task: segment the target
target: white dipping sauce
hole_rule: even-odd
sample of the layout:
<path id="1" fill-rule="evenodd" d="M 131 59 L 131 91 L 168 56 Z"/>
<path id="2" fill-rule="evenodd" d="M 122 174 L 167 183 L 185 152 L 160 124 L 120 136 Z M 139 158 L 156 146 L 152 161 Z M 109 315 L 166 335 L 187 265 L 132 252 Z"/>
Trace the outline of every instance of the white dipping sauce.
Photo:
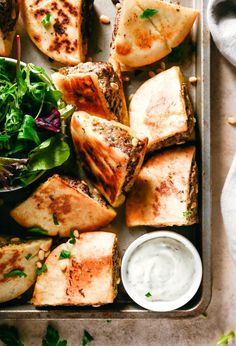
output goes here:
<path id="1" fill-rule="evenodd" d="M 127 272 L 128 280 L 136 294 L 151 301 L 171 301 L 180 297 L 186 293 L 192 285 L 195 273 L 195 264 L 193 255 L 184 244 L 176 240 L 165 237 L 161 237 L 155 239 L 149 240 L 138 247 L 132 254 L 127 265 Z"/>

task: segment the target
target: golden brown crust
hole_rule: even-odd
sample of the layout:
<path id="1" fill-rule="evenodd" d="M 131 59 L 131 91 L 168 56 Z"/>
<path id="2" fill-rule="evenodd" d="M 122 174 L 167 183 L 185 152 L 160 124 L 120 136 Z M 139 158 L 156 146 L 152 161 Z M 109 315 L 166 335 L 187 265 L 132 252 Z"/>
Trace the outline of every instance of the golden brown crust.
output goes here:
<path id="1" fill-rule="evenodd" d="M 117 207 L 125 201 L 125 193 L 130 190 L 141 167 L 146 150 L 147 142 L 147 138 L 141 139 L 136 137 L 130 128 L 114 121 L 110 122 L 88 114 L 84 112 L 75 112 L 72 117 L 71 124 L 71 131 L 74 144 L 77 151 L 87 171 L 93 175 L 95 185 L 113 207 Z"/>
<path id="2" fill-rule="evenodd" d="M 104 226 L 111 222 L 116 217 L 116 212 L 105 203 L 101 204 L 97 200 L 92 198 L 88 195 L 74 188 L 70 185 L 58 175 L 54 175 L 43 184 L 25 201 L 11 211 L 11 215 L 18 223 L 27 228 L 36 227 L 40 227 L 48 232 L 48 235 L 54 236 L 58 234 L 63 237 L 69 236 L 71 229 L 77 229 L 80 231 L 92 231 Z M 57 222 L 55 222 L 55 215 L 56 215 Z"/>
<path id="3" fill-rule="evenodd" d="M 55 306 L 58 305 L 100 305 L 114 302 L 117 292 L 117 283 L 114 284 L 113 277 L 113 273 L 118 268 L 114 268 L 113 257 L 117 255 L 117 250 L 114 254 L 114 248 L 117 242 L 117 238 L 114 233 L 102 232 L 82 233 L 74 245 L 68 243 L 62 244 L 55 249 L 46 260 L 47 272 L 43 273 L 37 280 L 32 300 L 33 304 L 38 306 L 49 305 Z M 66 266 L 65 270 L 62 270 L 59 258 L 60 254 L 63 249 L 71 252 L 71 258 L 65 260 Z"/>
<path id="4" fill-rule="evenodd" d="M 81 30 L 81 25 L 82 21 L 81 12 L 82 0 L 78 1 L 72 0 L 68 1 L 42 0 L 21 0 L 21 12 L 25 27 L 31 39 L 42 52 L 51 58 L 57 61 L 65 64 L 74 65 L 82 61 L 84 61 L 86 52 L 83 52 L 83 46 Z M 44 26 L 42 22 L 46 15 L 50 15 L 50 19 L 48 24 Z"/>
<path id="5" fill-rule="evenodd" d="M 189 206 L 190 182 L 191 175 L 195 154 L 195 146 L 171 149 L 157 154 L 147 161 L 142 168 L 133 188 L 128 197 L 126 205 L 126 222 L 129 227 L 145 225 L 149 226 L 160 227 L 178 225 L 178 226 L 193 224 L 197 221 L 196 216 L 190 220 L 186 215 Z"/>

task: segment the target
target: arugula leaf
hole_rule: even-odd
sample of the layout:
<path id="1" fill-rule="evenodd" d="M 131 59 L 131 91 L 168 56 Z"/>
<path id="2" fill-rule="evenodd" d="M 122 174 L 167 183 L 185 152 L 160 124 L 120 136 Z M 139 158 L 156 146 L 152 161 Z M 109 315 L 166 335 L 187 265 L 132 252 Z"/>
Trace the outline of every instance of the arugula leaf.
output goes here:
<path id="1" fill-rule="evenodd" d="M 33 150 L 29 153 L 29 163 L 27 167 L 29 171 L 36 171 L 47 170 L 56 167 L 60 166 L 69 158 L 70 154 L 70 149 L 67 143 L 63 141 L 63 136 L 57 135 L 58 136 L 51 137 L 46 140 Z"/>
<path id="2" fill-rule="evenodd" d="M 43 273 L 47 271 L 47 267 L 45 263 L 44 263 L 41 268 L 37 268 L 36 272 L 39 277 L 42 273 Z"/>
<path id="3" fill-rule="evenodd" d="M 42 20 L 41 22 L 45 28 L 46 27 L 50 24 L 51 17 L 51 14 L 49 13 L 48 12 Z"/>
<path id="4" fill-rule="evenodd" d="M 10 158 L 0 157 L 0 185 L 1 185 L 5 187 L 9 187 L 10 182 L 9 180 L 16 172 L 21 171 L 26 168 L 26 165 L 28 161 L 28 159 L 18 159 Z"/>
<path id="5" fill-rule="evenodd" d="M 235 334 L 233 330 L 230 330 L 228 333 L 228 334 L 220 336 L 220 337 L 216 344 L 214 345 L 216 346 L 227 345 L 229 342 L 230 341 L 234 339 L 235 338 Z"/>
<path id="6" fill-rule="evenodd" d="M 31 116 L 26 114 L 24 117 L 23 122 L 19 130 L 18 136 L 17 137 L 18 139 L 31 140 L 35 142 L 38 146 L 40 144 L 40 140 L 36 130 L 35 121 L 33 117 Z"/>
<path id="7" fill-rule="evenodd" d="M 48 231 L 41 229 L 43 228 L 38 227 L 34 227 L 26 230 L 29 232 L 38 234 L 47 235 L 48 235 Z"/>
<path id="8" fill-rule="evenodd" d="M 57 330 L 50 325 L 48 325 L 46 334 L 42 342 L 42 346 L 67 346 L 67 341 L 65 340 L 59 340 L 59 334 Z"/>
<path id="9" fill-rule="evenodd" d="M 82 346 L 86 346 L 86 345 L 94 340 L 94 338 L 90 335 L 88 331 L 84 330 L 84 334 L 82 340 Z"/>
<path id="10" fill-rule="evenodd" d="M 24 345 L 20 339 L 19 336 L 18 331 L 15 327 L 6 325 L 1 325 L 0 328 L 0 339 L 5 345 L 10 346 L 24 346 Z"/>
<path id="11" fill-rule="evenodd" d="M 15 132 L 19 130 L 23 117 L 23 113 L 20 109 L 14 108 L 13 104 L 10 109 L 9 113 L 7 113 L 5 122 L 4 127 L 5 132 L 8 134 L 14 133 Z"/>
<path id="12" fill-rule="evenodd" d="M 146 8 L 140 16 L 141 19 L 146 19 L 151 17 L 158 13 L 159 11 L 155 9 L 150 8 Z"/>
<path id="13" fill-rule="evenodd" d="M 101 51 L 102 53 L 102 49 L 97 46 L 95 50 L 95 54 L 99 54 Z"/>
<path id="14" fill-rule="evenodd" d="M 70 244 L 75 244 L 76 243 L 76 239 L 74 235 L 73 230 L 71 230 L 70 233 L 70 237 L 71 239 L 69 241 Z"/>
<path id="15" fill-rule="evenodd" d="M 62 250 L 59 256 L 59 260 L 66 259 L 71 257 L 71 252 L 66 250 Z"/>
<path id="16" fill-rule="evenodd" d="M 27 274 L 24 272 L 20 270 L 16 269 L 17 270 L 12 270 L 11 272 L 7 273 L 4 274 L 4 278 L 8 278 L 17 276 L 22 277 L 27 277 Z"/>

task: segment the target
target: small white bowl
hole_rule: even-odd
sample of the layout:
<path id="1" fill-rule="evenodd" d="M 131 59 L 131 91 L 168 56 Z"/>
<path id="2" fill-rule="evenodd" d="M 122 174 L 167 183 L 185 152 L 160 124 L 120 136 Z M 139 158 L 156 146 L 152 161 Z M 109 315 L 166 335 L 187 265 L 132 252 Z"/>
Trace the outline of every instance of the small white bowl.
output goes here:
<path id="1" fill-rule="evenodd" d="M 140 237 L 135 240 L 127 249 L 124 255 L 122 260 L 121 271 L 121 276 L 124 287 L 129 296 L 139 305 L 149 310 L 154 311 L 162 312 L 167 311 L 171 311 L 177 309 L 181 307 L 191 300 L 196 293 L 201 283 L 202 277 L 202 263 L 198 252 L 192 243 L 188 239 L 183 236 L 171 231 L 157 231 L 155 232 L 147 233 Z M 128 273 L 127 269 L 128 263 L 132 255 L 137 248 L 142 245 L 146 242 L 158 238 L 165 238 L 175 240 L 185 246 L 187 250 L 189 250 L 192 255 L 194 263 L 194 268 L 195 270 L 193 279 L 191 284 L 186 292 L 177 298 L 173 300 L 164 300 L 148 301 L 146 297 L 141 295 L 137 293 L 132 285 L 128 279 Z"/>

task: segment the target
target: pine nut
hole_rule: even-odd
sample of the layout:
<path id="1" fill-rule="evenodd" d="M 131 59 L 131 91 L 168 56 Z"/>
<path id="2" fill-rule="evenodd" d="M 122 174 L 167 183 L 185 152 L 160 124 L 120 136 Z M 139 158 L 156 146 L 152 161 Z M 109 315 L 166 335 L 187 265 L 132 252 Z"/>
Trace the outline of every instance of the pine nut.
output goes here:
<path id="1" fill-rule="evenodd" d="M 108 16 L 102 15 L 100 17 L 100 22 L 103 24 L 110 24 L 110 18 Z"/>
<path id="2" fill-rule="evenodd" d="M 74 230 L 73 234 L 75 238 L 79 238 L 79 234 L 78 230 Z"/>
<path id="3" fill-rule="evenodd" d="M 66 270 L 67 266 L 67 261 L 66 260 L 62 260 L 59 262 L 60 268 L 63 272 Z"/>
<path id="4" fill-rule="evenodd" d="M 117 2 L 116 7 L 118 10 L 122 8 L 120 7 L 122 7 L 120 3 L 118 3 Z"/>
<path id="5" fill-rule="evenodd" d="M 40 268 L 38 269 L 42 268 L 42 263 L 38 261 L 36 264 L 37 268 Z"/>
<path id="6" fill-rule="evenodd" d="M 149 77 L 151 78 L 155 76 L 156 75 L 154 71 L 149 71 L 148 74 Z"/>
<path id="7" fill-rule="evenodd" d="M 51 246 L 51 244 L 49 241 L 48 243 L 44 243 L 40 245 L 40 249 L 44 251 L 45 252 L 49 251 Z"/>
<path id="8" fill-rule="evenodd" d="M 228 121 L 229 124 L 234 125 L 236 124 L 236 118 L 232 117 L 228 117 L 227 121 Z"/>
<path id="9" fill-rule="evenodd" d="M 112 88 L 113 89 L 117 91 L 119 88 L 118 84 L 113 82 L 111 82 L 110 85 Z"/>
<path id="10" fill-rule="evenodd" d="M 130 77 L 128 76 L 123 76 L 122 79 L 124 82 L 129 82 L 130 81 Z"/>
<path id="11" fill-rule="evenodd" d="M 197 82 L 197 77 L 193 76 L 189 77 L 189 82 L 192 84 L 196 84 Z"/>
<path id="12" fill-rule="evenodd" d="M 165 62 L 161 61 L 163 62 L 160 62 L 160 68 L 163 70 L 165 70 L 166 66 Z"/>
<path id="13" fill-rule="evenodd" d="M 45 256 L 45 252 L 43 250 L 39 250 L 38 257 L 40 261 L 43 261 Z"/>

